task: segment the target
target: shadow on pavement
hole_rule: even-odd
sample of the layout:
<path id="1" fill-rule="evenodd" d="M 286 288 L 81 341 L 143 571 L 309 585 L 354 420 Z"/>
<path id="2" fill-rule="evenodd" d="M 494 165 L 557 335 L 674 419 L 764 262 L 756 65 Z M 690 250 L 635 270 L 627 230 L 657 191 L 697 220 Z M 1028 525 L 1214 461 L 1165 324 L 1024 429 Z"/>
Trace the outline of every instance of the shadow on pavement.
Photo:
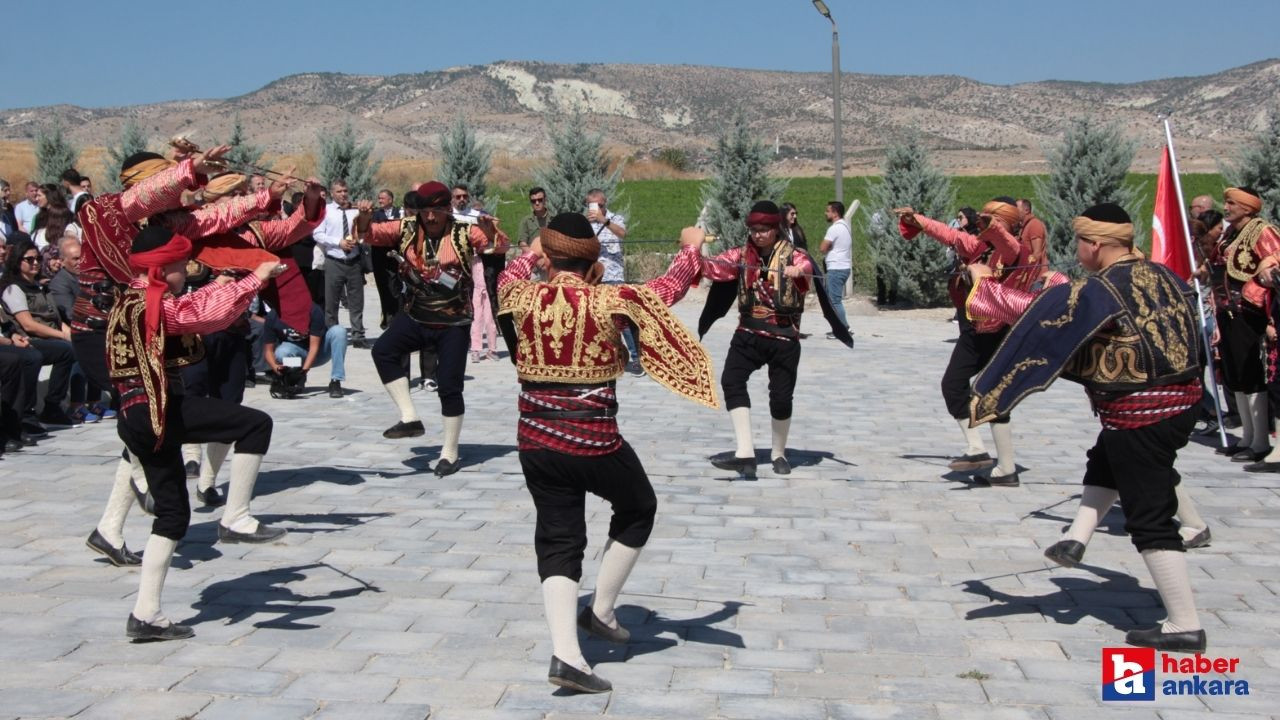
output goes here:
<path id="1" fill-rule="evenodd" d="M 201 591 L 201 599 L 194 604 L 197 615 L 180 622 L 193 625 L 223 620 L 233 624 L 262 615 L 273 616 L 253 622 L 255 627 L 294 630 L 314 629 L 320 626 L 305 621 L 334 612 L 333 606 L 315 604 L 355 596 L 369 591 L 382 592 L 377 587 L 323 562 L 254 572 L 234 579 L 210 584 Z M 286 587 L 290 583 L 306 579 L 302 571 L 316 568 L 327 568 L 350 580 L 352 587 L 315 595 L 302 595 Z"/>
<path id="2" fill-rule="evenodd" d="M 1051 582 L 1060 588 L 1057 592 L 1035 596 L 1010 595 L 993 589 L 983 580 L 971 580 L 960 584 L 966 592 L 981 596 L 998 604 L 970 611 L 964 617 L 968 620 L 994 619 L 1027 614 L 1037 614 L 1056 623 L 1073 625 L 1088 617 L 1093 617 L 1120 630 L 1134 629 L 1141 624 L 1128 611 L 1132 609 L 1146 614 L 1151 611 L 1160 612 L 1159 594 L 1153 590 L 1141 587 L 1137 578 L 1081 563 L 1077 568 L 1086 570 L 1099 577 L 1101 581 L 1075 576 L 1052 577 Z"/>

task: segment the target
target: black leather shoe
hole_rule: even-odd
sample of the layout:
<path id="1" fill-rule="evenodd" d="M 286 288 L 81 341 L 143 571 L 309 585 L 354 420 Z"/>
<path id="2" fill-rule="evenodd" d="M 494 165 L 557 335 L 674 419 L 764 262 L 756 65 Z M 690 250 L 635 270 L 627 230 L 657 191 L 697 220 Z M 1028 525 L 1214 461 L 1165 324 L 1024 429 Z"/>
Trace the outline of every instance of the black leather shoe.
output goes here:
<path id="1" fill-rule="evenodd" d="M 331 380 L 328 386 L 328 394 L 330 398 L 339 399 L 343 397 L 343 391 L 340 382 L 337 380 Z"/>
<path id="2" fill-rule="evenodd" d="M 197 489 L 196 494 L 196 498 L 206 507 L 220 507 L 225 505 L 225 498 L 222 497 L 215 485 L 206 490 Z"/>
<path id="3" fill-rule="evenodd" d="M 372 346 L 366 339 L 361 337 L 362 338 L 356 338 L 351 340 L 350 345 L 352 348 L 361 349 L 368 349 Z"/>
<path id="4" fill-rule="evenodd" d="M 257 530 L 252 533 L 242 533 L 231 530 L 219 523 L 218 528 L 218 538 L 220 542 L 231 543 L 240 543 L 259 544 L 271 542 L 280 538 L 287 533 L 286 529 L 268 526 L 260 521 Z"/>
<path id="5" fill-rule="evenodd" d="M 425 429 L 421 421 L 404 422 L 400 421 L 383 432 L 384 438 L 393 439 L 419 437 L 425 435 Z"/>
<path id="6" fill-rule="evenodd" d="M 20 440 L 9 438 L 4 442 L 4 452 L 17 452 L 22 450 L 25 446 Z"/>
<path id="7" fill-rule="evenodd" d="M 460 465 L 459 461 L 452 461 L 442 458 L 437 463 L 434 469 L 434 474 L 438 477 L 444 477 L 455 473 L 460 469 Z"/>
<path id="8" fill-rule="evenodd" d="M 1046 549 L 1043 556 L 1064 567 L 1073 568 L 1080 564 L 1086 549 L 1084 544 L 1077 541 L 1068 539 L 1059 541 Z"/>
<path id="9" fill-rule="evenodd" d="M 1244 465 L 1243 471 L 1253 473 L 1280 473 L 1280 462 L 1257 461 Z"/>
<path id="10" fill-rule="evenodd" d="M 200 464 L 196 461 L 192 460 L 186 462 L 184 467 L 185 473 L 187 478 L 195 478 L 199 476 L 200 470 Z"/>
<path id="11" fill-rule="evenodd" d="M 1216 420 L 1203 421 L 1203 427 L 1194 430 L 1192 434 L 1201 437 L 1208 437 L 1217 434 L 1219 429 L 1219 426 Z"/>
<path id="12" fill-rule="evenodd" d="M 141 557 L 128 549 L 124 544 L 119 548 L 114 547 L 95 529 L 86 540 L 86 545 L 91 549 L 107 557 L 111 564 L 118 567 L 131 566 L 137 566 L 141 564 Z"/>
<path id="13" fill-rule="evenodd" d="M 38 441 L 48 437 L 47 433 L 43 435 L 36 435 L 29 433 L 23 433 L 20 437 L 20 441 L 24 447 L 33 447 L 38 445 Z"/>
<path id="14" fill-rule="evenodd" d="M 612 687 L 610 682 L 594 674 L 583 672 L 553 656 L 548 673 L 548 681 L 554 685 L 583 693 L 600 693 L 612 691 Z"/>
<path id="15" fill-rule="evenodd" d="M 148 515 L 155 515 L 155 504 L 154 499 L 149 490 L 143 492 L 137 485 L 132 476 L 130 479 L 130 487 L 140 508 Z"/>
<path id="16" fill-rule="evenodd" d="M 620 625 L 615 629 L 605 624 L 595 616 L 592 607 L 584 607 L 577 619 L 578 626 L 587 633 L 598 638 L 617 644 L 626 644 L 630 638 L 630 632 Z"/>
<path id="17" fill-rule="evenodd" d="M 1229 457 L 1232 463 L 1250 463 L 1262 461 L 1270 452 L 1270 448 L 1258 451 L 1254 451 L 1246 447 Z"/>
<path id="18" fill-rule="evenodd" d="M 779 457 L 772 460 L 772 467 L 774 474 L 781 475 L 787 475 L 791 473 L 792 468 L 788 460 L 784 457 Z"/>
<path id="19" fill-rule="evenodd" d="M 1148 647 L 1163 651 L 1197 653 L 1201 653 L 1207 649 L 1207 637 L 1204 630 L 1171 633 L 1167 633 L 1162 630 L 1162 626 L 1158 625 L 1152 628 L 1129 631 L 1125 639 L 1128 644 L 1140 647 Z"/>
<path id="20" fill-rule="evenodd" d="M 1204 528 L 1189 540 L 1184 541 L 1183 545 L 1185 549 L 1194 549 L 1203 547 L 1209 545 L 1211 540 L 1211 533 L 1209 527 Z"/>
<path id="21" fill-rule="evenodd" d="M 1019 472 L 1015 472 L 1009 475 L 999 476 L 992 475 L 984 476 L 977 475 L 971 476 L 973 483 L 980 486 L 995 487 L 1020 487 L 1020 481 Z"/>
<path id="22" fill-rule="evenodd" d="M 1224 447 L 1219 447 L 1215 448 L 1215 453 L 1221 455 L 1232 456 L 1246 449 L 1245 447 L 1237 443 L 1232 444 Z"/>
<path id="23" fill-rule="evenodd" d="M 195 636 L 193 629 L 189 626 L 173 623 L 162 625 L 146 623 L 130 614 L 126 627 L 126 635 L 135 642 L 162 641 L 185 639 Z"/>
<path id="24" fill-rule="evenodd" d="M 48 429 L 33 417 L 30 417 L 22 419 L 21 424 L 24 434 L 28 435 L 35 440 L 47 439 L 50 435 Z"/>
<path id="25" fill-rule="evenodd" d="M 710 461 L 714 467 L 723 470 L 735 471 L 749 479 L 755 479 L 757 472 L 757 462 L 755 456 L 742 458 L 727 454 L 723 455 L 711 456 Z"/>
<path id="26" fill-rule="evenodd" d="M 995 460 L 986 452 L 975 454 L 968 454 L 952 459 L 948 465 L 949 469 L 953 471 L 973 471 L 987 468 L 995 465 Z"/>

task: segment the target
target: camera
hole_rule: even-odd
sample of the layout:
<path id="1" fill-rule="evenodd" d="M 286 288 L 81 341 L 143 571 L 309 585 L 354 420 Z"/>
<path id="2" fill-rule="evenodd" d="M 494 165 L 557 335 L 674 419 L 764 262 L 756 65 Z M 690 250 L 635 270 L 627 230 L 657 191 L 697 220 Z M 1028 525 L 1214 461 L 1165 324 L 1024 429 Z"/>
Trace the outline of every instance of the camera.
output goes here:
<path id="1" fill-rule="evenodd" d="M 294 399 L 305 390 L 306 372 L 300 367 L 282 367 L 274 373 L 269 392 L 271 397 L 277 399 Z"/>

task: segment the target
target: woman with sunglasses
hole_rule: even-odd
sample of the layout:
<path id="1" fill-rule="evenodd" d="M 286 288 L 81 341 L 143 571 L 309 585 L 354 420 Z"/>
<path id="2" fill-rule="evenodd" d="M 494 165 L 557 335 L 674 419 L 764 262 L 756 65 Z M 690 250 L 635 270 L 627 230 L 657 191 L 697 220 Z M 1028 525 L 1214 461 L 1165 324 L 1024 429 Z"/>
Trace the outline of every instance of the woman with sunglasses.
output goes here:
<path id="1" fill-rule="evenodd" d="M 40 282 L 41 255 L 33 243 L 24 240 L 13 248 L 5 264 L 6 271 L 0 297 L 5 314 L 12 319 L 17 330 L 29 338 L 31 347 L 40 353 L 41 361 L 39 366 L 27 366 L 28 386 L 33 389 L 37 386 L 39 367 L 45 365 L 53 365 L 42 413 L 38 417 L 39 421 L 46 424 L 68 426 L 78 424 L 61 408 L 61 403 L 67 396 L 70 378 L 75 359 L 70 340 L 70 327 L 62 322 L 56 305 L 46 286 Z M 20 410 L 34 415 L 35 394 L 31 393 Z"/>

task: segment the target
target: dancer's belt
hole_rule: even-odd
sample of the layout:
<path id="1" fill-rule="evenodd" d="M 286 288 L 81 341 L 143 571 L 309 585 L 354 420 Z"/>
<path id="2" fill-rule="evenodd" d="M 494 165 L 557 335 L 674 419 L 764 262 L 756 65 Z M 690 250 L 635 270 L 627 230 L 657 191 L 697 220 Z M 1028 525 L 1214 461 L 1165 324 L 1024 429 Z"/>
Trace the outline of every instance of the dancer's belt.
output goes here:
<path id="1" fill-rule="evenodd" d="M 615 417 L 617 413 L 616 406 L 597 410 L 559 411 L 520 412 L 521 419 L 557 419 L 561 420 L 572 419 L 605 419 Z"/>
<path id="2" fill-rule="evenodd" d="M 761 331 L 780 336 L 792 338 L 798 337 L 798 329 L 792 325 L 784 326 L 773 323 L 744 314 L 740 315 L 740 325 L 747 329 Z"/>

